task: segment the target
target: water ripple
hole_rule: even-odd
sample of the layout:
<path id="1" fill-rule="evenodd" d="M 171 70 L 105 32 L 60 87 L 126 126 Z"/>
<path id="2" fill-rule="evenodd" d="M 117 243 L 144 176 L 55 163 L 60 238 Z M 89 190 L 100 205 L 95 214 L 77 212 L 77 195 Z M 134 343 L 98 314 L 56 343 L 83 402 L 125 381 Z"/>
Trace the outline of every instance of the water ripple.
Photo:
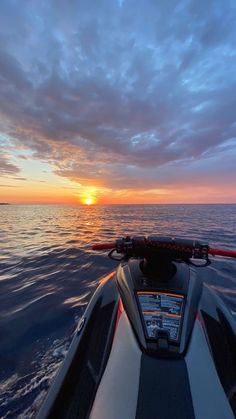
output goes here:
<path id="1" fill-rule="evenodd" d="M 76 206 L 17 206 L 0 207 L 0 337 L 1 341 L 0 362 L 0 418 L 29 418 L 34 416 L 43 399 L 54 376 L 67 351 L 74 332 L 76 323 L 83 313 L 86 305 L 100 278 L 115 268 L 116 263 L 107 258 L 106 253 L 94 254 L 91 250 L 91 243 L 112 240 L 117 237 L 128 235 L 142 235 L 159 234 L 167 236 L 181 236 L 209 241 L 211 245 L 232 249 L 236 248 L 236 205 L 127 205 L 86 207 Z M 236 265 L 234 261 L 214 257 L 214 262 L 206 272 L 205 277 L 206 284 L 220 297 L 234 318 L 236 311 L 235 295 L 236 273 Z"/>

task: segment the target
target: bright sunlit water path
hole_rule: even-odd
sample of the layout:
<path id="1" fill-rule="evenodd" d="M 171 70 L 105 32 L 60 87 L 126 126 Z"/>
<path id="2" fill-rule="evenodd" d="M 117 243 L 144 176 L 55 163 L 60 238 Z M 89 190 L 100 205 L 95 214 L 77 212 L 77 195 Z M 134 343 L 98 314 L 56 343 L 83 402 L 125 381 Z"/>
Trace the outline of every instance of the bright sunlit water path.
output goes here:
<path id="1" fill-rule="evenodd" d="M 19 417 L 24 418 L 34 417 L 36 411 L 44 398 L 50 383 L 65 355 L 74 332 L 77 321 L 82 314 L 101 276 L 115 267 L 116 263 L 108 259 L 105 253 L 92 253 L 91 244 L 98 241 L 108 241 L 120 236 L 136 234 L 156 234 L 187 237 L 206 240 L 215 245 L 232 249 L 236 249 L 236 205 L 169 205 L 81 206 L 0 206 L 0 234 L 1 238 L 0 269 L 0 381 L 1 388 L 0 403 L 0 417 L 6 418 Z M 218 293 L 234 319 L 236 320 L 236 261 L 219 258 L 215 258 L 211 266 L 203 271 L 204 280 Z"/>

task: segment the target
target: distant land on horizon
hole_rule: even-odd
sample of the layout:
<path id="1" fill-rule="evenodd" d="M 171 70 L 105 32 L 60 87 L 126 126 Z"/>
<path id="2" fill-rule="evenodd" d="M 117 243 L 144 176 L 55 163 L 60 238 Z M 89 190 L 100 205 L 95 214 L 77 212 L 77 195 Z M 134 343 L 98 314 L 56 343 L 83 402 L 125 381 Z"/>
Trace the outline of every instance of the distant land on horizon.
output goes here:
<path id="1" fill-rule="evenodd" d="M 12 205 L 10 203 L 0 202 L 0 205 Z"/>

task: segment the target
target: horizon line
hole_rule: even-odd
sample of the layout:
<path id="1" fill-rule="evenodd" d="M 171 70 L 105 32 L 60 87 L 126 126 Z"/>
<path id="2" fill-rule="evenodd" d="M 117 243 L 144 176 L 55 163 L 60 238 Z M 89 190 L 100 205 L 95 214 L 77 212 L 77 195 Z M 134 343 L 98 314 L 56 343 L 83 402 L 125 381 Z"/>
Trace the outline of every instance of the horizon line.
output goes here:
<path id="1" fill-rule="evenodd" d="M 206 203 L 208 202 L 190 203 L 192 202 L 184 203 L 173 203 L 175 202 L 167 203 L 98 203 L 90 205 L 86 205 L 81 203 L 11 203 L 9 202 L 5 203 L 1 203 L 0 201 L 0 206 L 12 206 L 20 205 L 24 206 L 29 205 L 50 206 L 48 205 L 55 206 L 59 205 L 64 206 L 70 206 L 87 207 L 108 206 L 117 206 L 122 205 L 133 206 L 137 206 L 150 205 L 148 206 L 160 205 L 164 206 L 165 205 L 236 205 L 236 202 L 212 202 Z"/>

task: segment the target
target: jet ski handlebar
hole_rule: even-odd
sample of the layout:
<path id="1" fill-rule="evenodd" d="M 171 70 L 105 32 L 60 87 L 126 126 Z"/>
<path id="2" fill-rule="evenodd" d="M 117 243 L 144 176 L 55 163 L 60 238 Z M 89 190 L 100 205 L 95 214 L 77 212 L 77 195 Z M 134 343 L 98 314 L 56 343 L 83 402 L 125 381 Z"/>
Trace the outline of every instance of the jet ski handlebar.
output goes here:
<path id="1" fill-rule="evenodd" d="M 217 249 L 209 247 L 208 243 L 192 240 L 180 238 L 162 237 L 163 236 L 135 237 L 132 238 L 128 236 L 128 237 L 119 239 L 114 242 L 108 243 L 101 243 L 93 245 L 92 250 L 108 250 L 115 251 L 118 253 L 123 254 L 127 257 L 147 257 L 152 258 L 157 256 L 157 255 L 174 259 L 189 259 L 191 258 L 208 260 L 208 255 L 217 255 L 236 258 L 236 251 L 232 250 Z"/>

